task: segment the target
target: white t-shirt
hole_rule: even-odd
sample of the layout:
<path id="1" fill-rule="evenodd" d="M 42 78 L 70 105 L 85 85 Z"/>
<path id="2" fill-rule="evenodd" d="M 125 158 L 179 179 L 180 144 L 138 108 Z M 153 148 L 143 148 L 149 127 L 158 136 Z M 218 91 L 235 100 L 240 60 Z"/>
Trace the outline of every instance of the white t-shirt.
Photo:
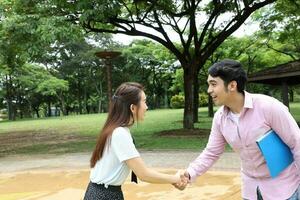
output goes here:
<path id="1" fill-rule="evenodd" d="M 125 161 L 132 158 L 138 157 L 140 156 L 134 145 L 129 129 L 126 127 L 119 127 L 114 130 L 112 134 L 111 141 L 106 143 L 106 146 L 104 150 L 103 155 L 97 162 L 95 166 L 91 169 L 90 178 L 91 182 L 99 184 L 104 184 L 105 186 L 110 185 L 121 185 L 124 183 L 130 172 L 130 168 L 126 165 Z"/>
<path id="2" fill-rule="evenodd" d="M 231 117 L 238 126 L 239 122 L 240 113 L 233 113 L 231 110 L 229 113 Z"/>

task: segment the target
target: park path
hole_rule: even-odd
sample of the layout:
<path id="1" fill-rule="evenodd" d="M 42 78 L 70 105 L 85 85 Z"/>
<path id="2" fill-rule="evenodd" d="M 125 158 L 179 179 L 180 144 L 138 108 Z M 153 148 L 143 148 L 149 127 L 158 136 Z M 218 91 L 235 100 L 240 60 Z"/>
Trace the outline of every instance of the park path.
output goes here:
<path id="1" fill-rule="evenodd" d="M 32 170 L 53 169 L 81 169 L 88 168 L 89 166 L 90 153 L 71 153 L 73 154 L 55 155 L 23 155 L 11 156 L 0 158 L 0 173 L 11 172 Z M 141 156 L 149 167 L 166 168 L 186 168 L 190 162 L 198 156 L 200 152 L 183 150 L 182 151 L 178 150 L 174 151 L 174 150 L 157 150 L 153 151 L 140 151 Z M 239 171 L 240 167 L 240 161 L 236 154 L 231 152 L 225 152 L 220 158 L 214 165 L 211 170 L 230 171 Z"/>
<path id="2" fill-rule="evenodd" d="M 78 200 L 82 200 L 88 182 L 89 170 L 89 163 L 90 153 L 73 153 L 75 154 L 56 155 L 12 156 L 0 158 L 0 200 L 63 200 L 67 199 Z M 237 200 L 241 198 L 240 189 L 240 178 L 239 171 L 240 165 L 239 160 L 234 153 L 225 153 L 210 171 L 200 177 L 184 191 L 176 190 L 172 185 L 150 184 L 140 181 L 138 185 L 131 183 L 128 179 L 122 187 L 124 194 L 126 200 L 218 200 Z M 141 155 L 147 165 L 165 173 L 175 174 L 178 169 L 184 169 L 188 163 L 197 157 L 200 152 L 190 151 L 167 151 L 140 151 Z"/>

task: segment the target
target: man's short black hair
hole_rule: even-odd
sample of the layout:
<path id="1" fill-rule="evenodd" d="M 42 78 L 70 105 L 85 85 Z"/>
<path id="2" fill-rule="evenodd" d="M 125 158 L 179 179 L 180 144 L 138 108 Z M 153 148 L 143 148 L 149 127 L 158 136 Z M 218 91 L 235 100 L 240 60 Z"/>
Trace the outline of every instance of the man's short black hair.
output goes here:
<path id="1" fill-rule="evenodd" d="M 247 81 L 247 77 L 246 73 L 243 69 L 241 63 L 238 62 L 234 60 L 229 59 L 225 59 L 223 60 L 218 62 L 212 65 L 208 70 L 209 75 L 213 77 L 220 77 L 224 82 L 225 86 L 226 86 L 232 81 L 236 81 L 237 83 L 237 88 L 238 92 L 243 93 L 244 88 Z"/>

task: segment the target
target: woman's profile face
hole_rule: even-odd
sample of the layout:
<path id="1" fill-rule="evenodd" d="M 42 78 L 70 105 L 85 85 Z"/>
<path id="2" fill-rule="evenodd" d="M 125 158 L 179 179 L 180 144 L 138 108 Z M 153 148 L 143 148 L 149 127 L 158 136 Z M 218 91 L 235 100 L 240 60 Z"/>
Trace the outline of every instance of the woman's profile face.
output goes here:
<path id="1" fill-rule="evenodd" d="M 148 107 L 146 103 L 146 96 L 143 90 L 140 95 L 141 95 L 141 98 L 139 103 L 139 107 L 137 107 L 137 112 L 135 116 L 137 117 L 137 121 L 143 121 L 144 119 L 145 114 L 148 108 Z"/>

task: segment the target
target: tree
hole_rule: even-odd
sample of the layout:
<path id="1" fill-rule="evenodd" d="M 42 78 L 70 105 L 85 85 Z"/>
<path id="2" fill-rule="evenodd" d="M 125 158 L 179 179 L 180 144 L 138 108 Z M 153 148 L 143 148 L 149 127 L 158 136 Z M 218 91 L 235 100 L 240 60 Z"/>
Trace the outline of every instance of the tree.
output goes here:
<path id="1" fill-rule="evenodd" d="M 44 67 L 35 64 L 26 64 L 17 69 L 18 73 L 17 81 L 18 85 L 16 88 L 18 108 L 22 114 L 27 110 L 25 108 L 29 109 L 29 113 L 32 114 L 32 109 L 36 114 L 39 118 L 39 109 L 40 105 L 48 101 L 48 104 L 50 99 L 55 102 L 58 100 L 64 115 L 64 99 L 62 93 L 68 91 L 68 82 L 64 80 L 56 78 L 47 71 Z M 50 113 L 48 110 L 48 116 Z M 50 110 L 50 105 L 48 109 Z"/>
<path id="2" fill-rule="evenodd" d="M 3 69 L 0 73 L 1 83 L 5 89 L 4 94 L 7 107 L 9 120 L 14 120 L 16 117 L 17 109 L 16 107 L 18 103 L 20 105 L 22 93 L 19 89 L 23 87 L 18 82 L 18 73 L 23 71 L 22 67 L 27 63 L 34 62 L 40 62 L 46 60 L 45 57 L 49 56 L 52 52 L 49 52 L 55 44 L 59 44 L 64 38 L 74 38 L 76 34 L 82 32 L 82 30 L 78 31 L 78 27 L 74 25 L 65 23 L 64 18 L 53 16 L 50 17 L 40 16 L 36 14 L 42 12 L 46 5 L 39 7 L 32 7 L 32 1 L 17 1 L 5 0 L 0 2 L 0 68 Z"/>
<path id="3" fill-rule="evenodd" d="M 40 12 L 40 16 L 45 16 L 48 11 L 49 15 L 63 16 L 69 21 L 83 26 L 87 32 L 93 32 L 119 33 L 134 36 L 143 36 L 162 44 L 174 54 L 181 64 L 184 71 L 184 87 L 185 97 L 184 122 L 184 128 L 193 128 L 193 122 L 196 117 L 193 112 L 198 106 L 198 91 L 199 87 L 198 74 L 214 51 L 221 45 L 223 41 L 242 25 L 242 24 L 253 12 L 266 5 L 273 3 L 276 0 L 267 0 L 247 1 L 243 0 L 227 1 L 214 0 L 205 2 L 192 0 L 133 0 L 125 1 L 121 0 L 111 1 L 106 0 L 90 1 L 59 1 L 55 0 L 45 1 L 25 1 L 18 0 L 19 5 L 24 4 L 26 8 L 31 11 Z M 179 37 L 180 43 L 178 46 L 170 37 L 171 33 L 166 30 L 171 30 Z M 29 5 L 34 9 L 30 9 Z"/>
<path id="4" fill-rule="evenodd" d="M 265 40 L 264 44 L 270 49 L 279 53 L 284 54 L 288 56 L 293 60 L 298 60 L 300 57 L 300 11 L 299 13 L 300 5 L 300 0 L 279 0 L 275 5 L 271 5 L 263 9 L 255 15 L 254 15 L 253 19 L 259 22 L 261 27 L 260 36 L 266 39 Z"/>
<path id="5" fill-rule="evenodd" d="M 154 1 L 148 0 L 111 1 L 105 0 L 97 1 L 71 1 L 67 2 L 51 1 L 57 5 L 52 11 L 59 15 L 63 15 L 69 20 L 82 25 L 88 31 L 96 32 L 119 33 L 134 36 L 143 36 L 151 39 L 163 45 L 173 53 L 179 61 L 184 71 L 184 86 L 185 98 L 184 121 L 184 128 L 193 128 L 194 115 L 193 111 L 198 105 L 198 90 L 199 86 L 198 79 L 198 73 L 212 54 L 222 43 L 229 36 L 242 25 L 242 24 L 253 12 L 266 5 L 273 3 L 276 0 L 242 1 L 210 1 L 206 2 L 191 0 L 178 1 L 166 0 L 158 0 Z M 176 33 L 180 41 L 180 45 L 176 45 L 176 43 L 170 39 L 169 29 Z"/>
<path id="6" fill-rule="evenodd" d="M 175 71 L 172 66 L 175 61 L 174 56 L 166 48 L 159 44 L 152 42 L 148 40 L 138 40 L 132 42 L 129 47 L 124 48 L 122 57 L 126 58 L 126 63 L 122 72 L 123 75 L 128 74 L 131 80 L 143 83 L 147 91 L 147 100 L 149 108 L 157 108 L 164 104 L 164 107 L 168 107 L 168 96 L 167 91 L 171 84 L 172 75 Z"/>
<path id="7" fill-rule="evenodd" d="M 1 72 L 3 79 L 2 78 L 3 85 L 5 89 L 5 98 L 7 106 L 8 118 L 10 120 L 14 120 L 16 117 L 16 110 L 15 105 L 13 101 L 15 97 L 15 85 L 16 75 L 15 77 L 16 68 L 23 65 L 28 59 L 28 53 L 25 51 L 27 42 L 26 39 L 30 33 L 29 32 L 30 27 L 28 27 L 28 24 L 20 23 L 23 20 L 18 16 L 7 17 L 1 16 L 2 20 L 0 26 L 0 58 Z"/>
<path id="8" fill-rule="evenodd" d="M 65 109 L 65 105 L 63 96 L 63 92 L 67 91 L 69 89 L 68 86 L 68 82 L 64 80 L 57 79 L 56 77 L 52 77 L 49 79 L 44 81 L 40 84 L 38 85 L 37 90 L 39 92 L 44 96 L 56 97 L 57 98 L 60 100 L 60 105 L 62 110 L 64 114 L 66 113 Z"/>
<path id="9" fill-rule="evenodd" d="M 76 42 L 69 41 L 65 43 L 57 50 L 60 57 L 60 61 L 59 65 L 55 67 L 56 71 L 55 72 L 56 76 L 68 81 L 69 85 L 72 90 L 68 91 L 68 96 L 66 104 L 67 109 L 65 111 L 66 115 L 69 111 L 70 108 L 80 114 L 90 112 L 90 96 L 92 96 L 95 91 L 98 91 L 98 84 L 101 84 L 104 77 L 100 71 L 101 70 L 100 61 L 95 55 L 97 49 L 93 47 L 84 40 L 80 40 Z M 101 99 L 102 93 L 99 93 L 94 95 Z"/>

